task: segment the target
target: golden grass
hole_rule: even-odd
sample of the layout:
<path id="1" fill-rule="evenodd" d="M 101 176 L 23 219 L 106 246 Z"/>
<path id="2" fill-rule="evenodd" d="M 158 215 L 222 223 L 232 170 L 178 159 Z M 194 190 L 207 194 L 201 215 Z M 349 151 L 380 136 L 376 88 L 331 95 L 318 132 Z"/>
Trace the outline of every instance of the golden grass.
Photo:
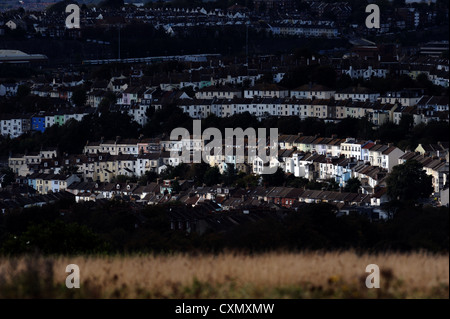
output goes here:
<path id="1" fill-rule="evenodd" d="M 330 298 L 448 298 L 449 274 L 449 255 L 433 255 L 425 253 L 399 254 L 359 255 L 353 252 L 305 252 L 303 253 L 269 253 L 257 255 L 248 255 L 228 253 L 217 255 L 200 255 L 196 256 L 179 254 L 166 256 L 159 255 L 108 257 L 58 257 L 50 258 L 53 263 L 52 277 L 54 285 L 64 285 L 66 277 L 65 268 L 68 264 L 77 264 L 80 268 L 82 288 L 77 291 L 81 297 L 160 298 Z M 26 256 L 16 260 L 0 258 L 0 274 L 5 282 L 12 282 L 17 274 L 23 273 L 27 267 Z M 381 289 L 366 289 L 365 279 L 368 274 L 365 270 L 368 264 L 378 264 L 381 274 Z M 49 258 L 40 257 L 32 262 L 36 265 L 43 265 Z M 88 287 L 94 291 L 82 293 Z"/>

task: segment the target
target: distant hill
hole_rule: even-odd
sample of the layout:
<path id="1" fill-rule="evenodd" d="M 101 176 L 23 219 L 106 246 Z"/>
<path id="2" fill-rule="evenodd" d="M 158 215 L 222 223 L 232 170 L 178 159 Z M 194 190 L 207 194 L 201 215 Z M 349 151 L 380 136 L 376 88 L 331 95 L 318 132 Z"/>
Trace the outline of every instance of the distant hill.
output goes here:
<path id="1" fill-rule="evenodd" d="M 64 13 L 67 5 L 72 4 L 80 4 L 79 2 L 72 0 L 64 0 L 50 6 L 45 10 L 48 12 L 59 12 Z"/>
<path id="2" fill-rule="evenodd" d="M 97 6 L 105 8 L 119 8 L 123 6 L 124 6 L 125 1 L 123 0 L 95 0 L 97 1 L 89 0 L 91 1 L 85 0 L 81 0 L 77 1 L 71 0 L 64 0 L 49 6 L 46 10 L 48 11 L 46 12 L 65 12 L 65 9 L 68 4 L 76 4 L 80 5 L 85 4 L 91 4 L 95 3 Z M 133 3 L 137 1 L 133 0 L 128 0 L 125 2 L 129 3 Z"/>
<path id="3" fill-rule="evenodd" d="M 103 0 L 105 1 L 101 1 L 99 4 L 100 7 L 111 8 L 119 8 L 123 6 L 124 6 L 124 0 Z"/>

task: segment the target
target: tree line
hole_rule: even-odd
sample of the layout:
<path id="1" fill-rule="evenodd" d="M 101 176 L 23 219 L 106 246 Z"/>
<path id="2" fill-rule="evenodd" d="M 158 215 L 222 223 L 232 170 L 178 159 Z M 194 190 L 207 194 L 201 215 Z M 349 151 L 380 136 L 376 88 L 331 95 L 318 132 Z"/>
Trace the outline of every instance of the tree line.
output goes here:
<path id="1" fill-rule="evenodd" d="M 448 208 L 436 208 L 404 204 L 400 205 L 393 219 L 387 221 L 371 222 L 367 217 L 356 214 L 339 217 L 335 214 L 336 208 L 329 204 L 313 204 L 302 207 L 298 212 L 290 211 L 264 213 L 252 212 L 254 221 L 244 221 L 238 225 L 220 230 L 209 230 L 202 234 L 180 230 L 171 230 L 169 210 L 180 209 L 180 204 L 147 207 L 141 210 L 130 209 L 130 204 L 118 201 L 111 201 L 104 204 L 84 203 L 76 204 L 68 200 L 47 206 L 30 208 L 0 215 L 0 254 L 5 255 L 14 255 L 35 252 L 66 255 L 87 254 L 200 252 L 221 252 L 225 250 L 256 252 L 279 250 L 295 251 L 306 250 L 333 250 L 352 249 L 368 252 L 400 251 L 404 252 L 420 250 L 443 253 L 448 253 L 449 245 L 449 237 L 448 233 L 449 219 Z"/>

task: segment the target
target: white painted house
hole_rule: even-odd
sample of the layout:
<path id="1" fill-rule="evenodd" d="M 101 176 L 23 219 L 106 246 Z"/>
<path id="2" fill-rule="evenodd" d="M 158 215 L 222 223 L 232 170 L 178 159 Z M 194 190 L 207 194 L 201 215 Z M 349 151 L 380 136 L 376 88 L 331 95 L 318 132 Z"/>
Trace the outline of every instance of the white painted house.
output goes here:
<path id="1" fill-rule="evenodd" d="M 258 84 L 253 87 L 245 90 L 244 91 L 244 98 L 284 98 L 289 97 L 289 90 L 285 88 L 275 84 Z"/>

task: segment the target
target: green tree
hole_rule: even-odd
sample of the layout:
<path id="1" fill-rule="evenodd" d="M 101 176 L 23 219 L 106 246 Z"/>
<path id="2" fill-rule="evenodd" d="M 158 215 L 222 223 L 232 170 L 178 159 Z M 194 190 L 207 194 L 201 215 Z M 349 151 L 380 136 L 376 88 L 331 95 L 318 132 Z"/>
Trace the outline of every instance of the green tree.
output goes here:
<path id="1" fill-rule="evenodd" d="M 283 168 L 278 167 L 276 172 L 273 174 L 267 174 L 263 175 L 263 184 L 266 186 L 283 186 L 286 180 L 286 177 L 284 171 L 281 169 Z"/>
<path id="2" fill-rule="evenodd" d="M 361 183 L 359 179 L 355 178 L 350 178 L 347 182 L 345 188 L 344 186 L 344 190 L 345 192 L 358 193 L 359 188 L 361 185 Z"/>
<path id="3" fill-rule="evenodd" d="M 432 177 L 426 174 L 422 166 L 418 161 L 410 160 L 403 164 L 395 166 L 392 171 L 388 176 L 386 181 L 387 185 L 387 194 L 392 200 L 409 201 L 416 201 L 422 198 L 426 198 L 431 195 L 433 190 L 432 185 Z"/>
<path id="4" fill-rule="evenodd" d="M 80 87 L 73 92 L 71 99 L 72 103 L 76 105 L 77 107 L 81 107 L 84 106 L 87 98 L 86 91 Z"/>
<path id="5" fill-rule="evenodd" d="M 71 254 L 92 253 L 105 252 L 108 248 L 107 244 L 95 233 L 88 227 L 74 223 L 66 223 L 60 220 L 57 220 L 52 222 L 48 221 L 37 225 L 30 224 L 24 233 L 17 235 L 10 235 L 4 242 L 1 248 L 1 252 L 7 254 L 12 254 L 29 253 L 37 250 L 44 254 Z"/>
<path id="6" fill-rule="evenodd" d="M 329 179 L 325 181 L 324 184 L 326 184 L 326 190 L 331 191 L 338 191 L 339 189 L 339 184 L 334 180 L 336 179 Z"/>
<path id="7" fill-rule="evenodd" d="M 109 91 L 104 95 L 104 96 L 98 106 L 98 110 L 101 112 L 105 112 L 109 111 L 111 106 L 115 105 L 117 101 L 117 97 L 113 92 Z"/>
<path id="8" fill-rule="evenodd" d="M 235 183 L 236 186 L 242 188 L 254 187 L 258 186 L 258 183 L 259 177 L 255 175 L 245 174 L 244 172 L 240 172 Z"/>
<path id="9" fill-rule="evenodd" d="M 228 186 L 233 184 L 237 177 L 236 172 L 235 165 L 231 163 L 227 163 L 227 168 L 224 174 L 223 178 L 225 185 L 227 185 Z"/>
<path id="10" fill-rule="evenodd" d="M 16 97 L 17 96 L 19 98 L 23 98 L 27 96 L 31 93 L 31 89 L 28 86 L 24 85 L 19 85 L 17 89 Z"/>
<path id="11" fill-rule="evenodd" d="M 98 111 L 102 113 L 110 111 L 109 110 L 111 105 L 107 98 L 103 98 L 100 102 L 98 106 Z"/>
<path id="12" fill-rule="evenodd" d="M 326 184 L 319 182 L 315 180 L 311 180 L 313 181 L 309 181 L 305 187 L 306 189 L 311 190 L 326 190 L 327 186 Z"/>
<path id="13" fill-rule="evenodd" d="M 1 182 L 1 186 L 4 187 L 5 187 L 11 184 L 15 181 L 15 175 L 11 168 L 2 168 L 0 171 L 0 175 L 4 175 L 3 177 L 3 181 Z"/>
<path id="14" fill-rule="evenodd" d="M 178 180 L 174 180 L 172 184 L 172 190 L 175 194 L 176 193 L 180 192 L 181 188 L 181 187 Z"/>
<path id="15" fill-rule="evenodd" d="M 205 172 L 204 179 L 204 183 L 209 186 L 215 185 L 220 183 L 222 175 L 221 177 L 221 175 L 218 167 L 215 166 L 210 168 Z"/>
<path id="16" fill-rule="evenodd" d="M 156 182 L 156 181 L 159 176 L 157 173 L 150 171 L 146 171 L 144 175 L 138 181 L 141 186 L 144 186 L 148 184 L 146 183 Z"/>
<path id="17" fill-rule="evenodd" d="M 336 86 L 336 79 L 337 75 L 334 68 L 330 66 L 320 66 L 315 69 L 314 70 L 311 77 L 313 81 L 317 83 L 328 87 L 333 88 Z"/>
<path id="18" fill-rule="evenodd" d="M 294 177 L 296 176 L 292 174 L 287 177 L 286 186 L 289 187 L 299 188 L 303 188 L 308 184 L 309 180 L 303 177 Z"/>
<path id="19" fill-rule="evenodd" d="M 414 126 L 414 120 L 413 115 L 409 114 L 402 114 L 399 124 L 400 127 L 405 130 L 405 134 L 406 133 Z"/>

